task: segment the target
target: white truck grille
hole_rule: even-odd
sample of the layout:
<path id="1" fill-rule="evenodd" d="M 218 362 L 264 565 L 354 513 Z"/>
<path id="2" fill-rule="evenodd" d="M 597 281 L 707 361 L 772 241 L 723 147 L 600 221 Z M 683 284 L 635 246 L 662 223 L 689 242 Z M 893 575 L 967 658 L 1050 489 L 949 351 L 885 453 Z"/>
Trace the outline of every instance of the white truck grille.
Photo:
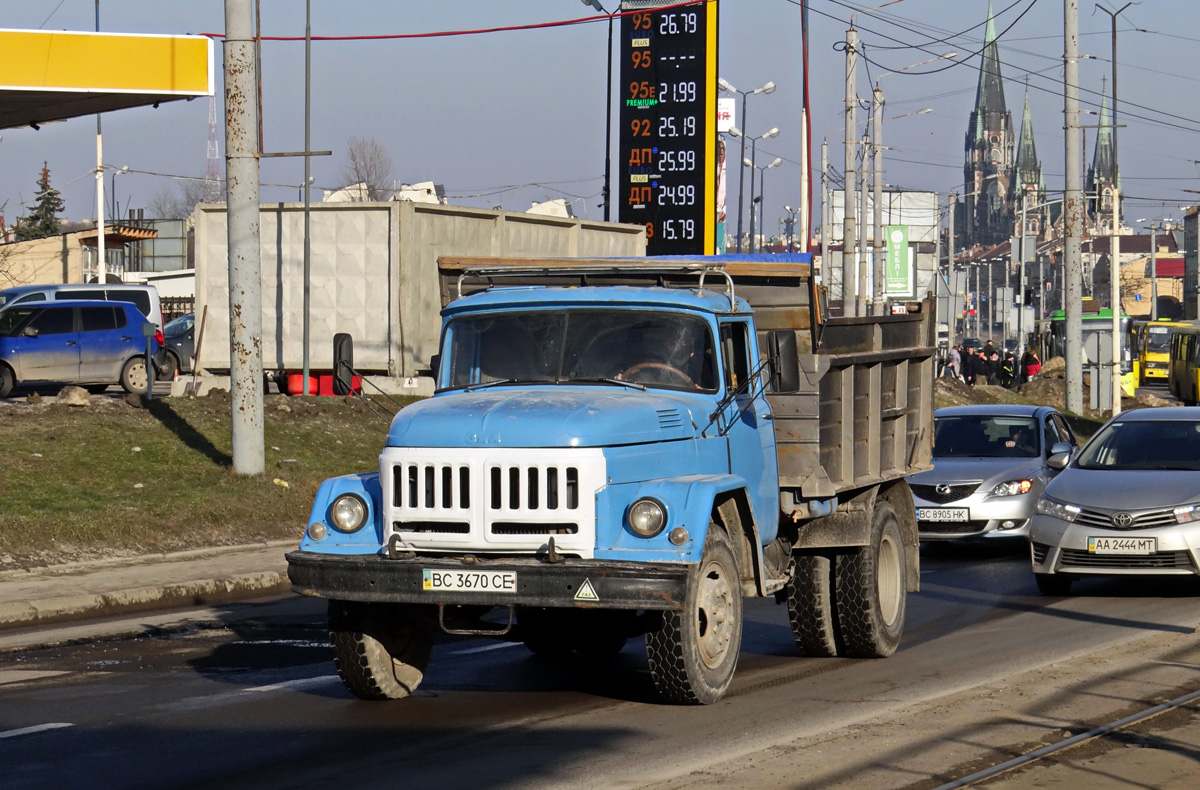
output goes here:
<path id="1" fill-rule="evenodd" d="M 569 450 L 473 448 L 385 448 L 380 456 L 380 479 L 384 503 L 385 543 L 395 534 L 413 550 L 431 550 L 532 553 L 544 549 L 552 535 L 558 552 L 592 558 L 595 544 L 595 494 L 607 482 L 603 451 L 593 448 Z"/>

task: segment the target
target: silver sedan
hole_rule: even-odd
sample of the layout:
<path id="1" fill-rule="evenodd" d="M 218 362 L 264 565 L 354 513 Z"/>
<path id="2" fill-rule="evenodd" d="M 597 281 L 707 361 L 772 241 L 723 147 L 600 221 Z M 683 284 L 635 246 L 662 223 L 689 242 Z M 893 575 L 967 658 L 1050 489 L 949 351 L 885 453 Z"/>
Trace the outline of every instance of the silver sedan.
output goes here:
<path id="1" fill-rule="evenodd" d="M 1058 473 L 1046 461 L 1054 453 L 1072 453 L 1078 443 L 1062 415 L 1052 408 L 1024 405 L 980 405 L 937 409 L 934 416 L 933 469 L 907 478 L 915 500 L 920 540 L 926 541 L 971 538 L 1025 538 L 1036 503 L 1047 483 Z"/>
<path id="2" fill-rule="evenodd" d="M 1066 595 L 1074 579 L 1084 575 L 1200 575 L 1200 408 L 1172 408 L 1162 407 L 1125 412 L 1106 423 L 1073 460 L 1060 456 L 1050 462 L 1067 467 L 1045 490 L 1037 505 L 1030 529 L 1033 570 L 1040 590 L 1047 595 Z"/>

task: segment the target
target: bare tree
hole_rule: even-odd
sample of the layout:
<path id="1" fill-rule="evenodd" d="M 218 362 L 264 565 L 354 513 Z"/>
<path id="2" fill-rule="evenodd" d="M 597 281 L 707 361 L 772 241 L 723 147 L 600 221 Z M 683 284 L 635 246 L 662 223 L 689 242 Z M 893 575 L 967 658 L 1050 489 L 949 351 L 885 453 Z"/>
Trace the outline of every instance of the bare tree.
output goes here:
<path id="1" fill-rule="evenodd" d="M 391 192 L 390 185 L 392 178 L 392 160 L 380 144 L 373 139 L 350 137 L 347 146 L 347 160 L 343 167 L 342 177 L 347 187 L 361 184 L 365 187 L 352 197 L 356 201 L 380 201 L 388 199 Z"/>
<path id="2" fill-rule="evenodd" d="M 188 217 L 200 202 L 219 202 L 224 199 L 225 189 L 224 181 L 217 182 L 215 190 L 206 180 L 190 178 L 179 180 L 174 187 L 158 191 L 148 204 L 148 211 L 151 217 L 162 219 L 179 219 Z"/>

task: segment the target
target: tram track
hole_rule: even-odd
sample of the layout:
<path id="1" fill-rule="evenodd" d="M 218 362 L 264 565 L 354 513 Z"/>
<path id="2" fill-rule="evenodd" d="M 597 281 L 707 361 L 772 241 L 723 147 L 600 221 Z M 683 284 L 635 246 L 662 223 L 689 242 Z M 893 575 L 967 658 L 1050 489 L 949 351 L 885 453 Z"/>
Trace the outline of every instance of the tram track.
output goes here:
<path id="1" fill-rule="evenodd" d="M 1007 773 L 1022 768 L 1031 767 L 1050 758 L 1130 727 L 1148 721 L 1200 699 L 1200 689 L 1180 696 L 1130 715 L 1093 728 L 1087 731 L 975 772 L 969 775 L 938 786 L 932 790 L 953 790 L 976 786 Z"/>

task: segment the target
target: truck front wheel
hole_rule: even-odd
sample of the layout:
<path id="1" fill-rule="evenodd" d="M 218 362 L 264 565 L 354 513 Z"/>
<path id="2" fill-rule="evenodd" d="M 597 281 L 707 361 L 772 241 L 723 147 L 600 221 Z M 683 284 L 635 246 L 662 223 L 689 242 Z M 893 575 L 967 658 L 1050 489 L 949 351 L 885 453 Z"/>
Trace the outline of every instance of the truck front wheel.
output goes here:
<path id="1" fill-rule="evenodd" d="M 702 559 L 689 581 L 683 610 L 678 612 L 660 612 L 646 636 L 648 661 L 651 674 L 659 693 L 670 701 L 683 704 L 707 704 L 720 700 L 730 685 L 739 656 L 742 628 L 742 595 L 736 561 L 727 536 L 718 525 L 710 524 Z"/>
<path id="2" fill-rule="evenodd" d="M 792 568 L 785 589 L 788 614 L 794 638 L 798 648 L 808 657 L 837 657 L 841 639 L 833 609 L 833 560 L 828 556 L 816 554 L 795 554 L 792 559 Z"/>
<path id="3" fill-rule="evenodd" d="M 405 698 L 419 686 L 428 663 L 432 645 L 432 631 L 424 625 L 413 607 L 332 600 L 328 603 L 330 639 L 339 676 L 348 690 L 358 698 L 366 700 L 387 700 Z"/>
<path id="4" fill-rule="evenodd" d="M 841 655 L 859 658 L 879 658 L 889 656 L 897 649 L 903 630 L 906 604 L 906 569 L 901 531 L 894 511 L 888 502 L 877 501 L 874 508 L 870 545 L 837 556 L 835 574 L 836 614 L 845 649 Z"/>

